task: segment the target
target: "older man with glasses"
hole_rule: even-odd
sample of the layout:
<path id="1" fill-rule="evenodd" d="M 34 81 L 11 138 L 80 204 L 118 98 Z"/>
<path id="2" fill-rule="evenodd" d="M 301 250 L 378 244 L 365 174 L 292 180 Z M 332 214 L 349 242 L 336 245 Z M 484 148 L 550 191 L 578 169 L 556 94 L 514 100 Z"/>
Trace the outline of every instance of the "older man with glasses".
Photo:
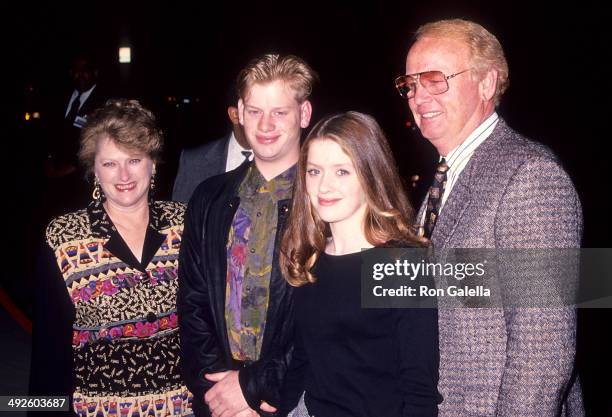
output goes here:
<path id="1" fill-rule="evenodd" d="M 496 37 L 475 22 L 456 19 L 429 23 L 419 28 L 406 58 L 406 74 L 394 80 L 398 91 L 407 101 L 422 134 L 438 151 L 440 159 L 433 183 L 417 217 L 419 231 L 431 240 L 435 249 L 469 248 L 506 249 L 553 248 L 578 248 L 581 242 L 582 215 L 580 202 L 570 179 L 550 150 L 522 136 L 510 128 L 496 112 L 496 107 L 508 85 L 508 68 L 502 47 Z M 534 417 L 584 414 L 580 389 L 574 370 L 576 323 L 576 311 L 569 306 L 521 308 L 507 305 L 496 308 L 441 308 L 439 314 L 441 363 L 439 389 L 444 398 L 439 408 L 439 416 L 507 416 Z M 550 270 L 544 279 L 555 280 L 554 270 Z"/>

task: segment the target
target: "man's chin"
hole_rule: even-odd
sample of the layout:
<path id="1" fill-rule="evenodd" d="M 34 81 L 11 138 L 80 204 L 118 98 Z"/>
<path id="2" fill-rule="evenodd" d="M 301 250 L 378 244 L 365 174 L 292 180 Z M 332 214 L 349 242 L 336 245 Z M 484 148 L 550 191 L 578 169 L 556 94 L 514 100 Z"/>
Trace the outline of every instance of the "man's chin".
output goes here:
<path id="1" fill-rule="evenodd" d="M 267 149 L 259 152 L 255 151 L 254 154 L 254 159 L 257 160 L 271 162 L 280 159 L 280 153 L 275 150 L 271 149 Z"/>

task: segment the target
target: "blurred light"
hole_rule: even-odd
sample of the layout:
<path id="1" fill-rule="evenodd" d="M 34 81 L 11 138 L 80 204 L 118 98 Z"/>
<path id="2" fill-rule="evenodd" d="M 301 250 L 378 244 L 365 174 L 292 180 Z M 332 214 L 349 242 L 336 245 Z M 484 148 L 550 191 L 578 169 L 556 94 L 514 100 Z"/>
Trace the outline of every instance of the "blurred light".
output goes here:
<path id="1" fill-rule="evenodd" d="M 40 119 L 40 113 L 38 112 L 33 112 L 32 117 L 34 119 Z"/>
<path id="2" fill-rule="evenodd" d="M 183 101 L 184 104 L 188 104 L 190 103 L 190 99 L 188 98 L 184 98 Z"/>
<path id="3" fill-rule="evenodd" d="M 28 112 L 26 112 L 24 116 L 24 119 L 27 121 L 29 121 L 31 117 L 30 113 Z"/>
<path id="4" fill-rule="evenodd" d="M 131 63 L 131 48 L 129 47 L 120 47 L 119 50 L 119 62 L 122 63 Z"/>

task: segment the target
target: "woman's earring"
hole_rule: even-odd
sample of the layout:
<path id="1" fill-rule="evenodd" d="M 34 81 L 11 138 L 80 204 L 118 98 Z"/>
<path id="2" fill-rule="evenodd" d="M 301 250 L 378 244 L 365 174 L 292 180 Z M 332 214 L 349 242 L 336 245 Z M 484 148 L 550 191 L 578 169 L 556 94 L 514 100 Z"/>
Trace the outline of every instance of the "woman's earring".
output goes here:
<path id="1" fill-rule="evenodd" d="M 149 202 L 153 202 L 154 201 L 154 197 L 155 191 L 154 192 L 155 186 L 155 171 L 153 171 L 151 177 L 149 186 L 148 197 Z"/>
<path id="2" fill-rule="evenodd" d="M 101 196 L 100 185 L 99 181 L 97 177 L 94 177 L 94 189 L 92 193 L 92 198 L 95 200 L 100 201 Z"/>

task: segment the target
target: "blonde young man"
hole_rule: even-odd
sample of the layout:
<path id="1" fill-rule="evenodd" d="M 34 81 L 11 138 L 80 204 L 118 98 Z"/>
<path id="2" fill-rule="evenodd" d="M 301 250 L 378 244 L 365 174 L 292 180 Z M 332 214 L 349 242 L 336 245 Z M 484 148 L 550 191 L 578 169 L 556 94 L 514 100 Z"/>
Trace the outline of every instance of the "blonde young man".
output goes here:
<path id="1" fill-rule="evenodd" d="M 238 169 L 205 181 L 196 189 L 188 207 L 180 256 L 178 308 L 181 336 L 184 377 L 194 396 L 194 409 L 197 416 L 242 417 L 260 415 L 273 415 L 279 402 L 279 389 L 285 374 L 292 347 L 293 325 L 291 321 L 292 291 L 280 273 L 278 263 L 278 245 L 288 213 L 299 152 L 301 130 L 309 125 L 312 109 L 308 100 L 316 74 L 303 60 L 294 56 L 266 55 L 253 61 L 239 74 L 237 87 L 239 119 L 254 155 L 254 163 L 240 165 Z"/>

